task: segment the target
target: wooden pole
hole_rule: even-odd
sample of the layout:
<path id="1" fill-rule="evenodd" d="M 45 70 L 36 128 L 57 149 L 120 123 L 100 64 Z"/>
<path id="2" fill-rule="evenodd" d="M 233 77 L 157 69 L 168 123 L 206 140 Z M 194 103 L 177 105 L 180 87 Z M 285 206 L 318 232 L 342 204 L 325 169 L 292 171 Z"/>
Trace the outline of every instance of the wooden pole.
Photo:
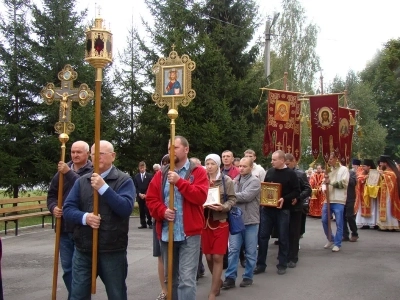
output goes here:
<path id="1" fill-rule="evenodd" d="M 94 173 L 100 174 L 99 173 L 100 142 L 101 104 L 101 96 L 102 74 L 102 68 L 97 67 L 96 70 L 95 95 L 95 146 L 94 169 Z M 92 274 L 91 293 L 96 295 L 97 264 L 98 258 L 98 229 L 93 229 L 92 257 Z M 98 201 L 99 196 L 97 191 L 93 189 L 93 214 L 97 216 L 98 214 Z"/>
<path id="2" fill-rule="evenodd" d="M 174 221 L 169 221 L 168 248 L 168 266 L 167 289 L 167 300 L 173 300 L 172 295 L 173 270 L 173 261 L 174 239 Z M 174 147 L 175 139 L 175 120 L 178 116 L 178 112 L 175 108 L 175 100 L 173 96 L 170 110 L 168 112 L 168 116 L 171 120 L 170 125 L 170 149 L 169 153 L 170 161 L 170 171 L 175 171 L 175 151 Z M 169 209 L 174 210 L 174 184 L 170 184 L 169 193 Z"/>
<path id="3" fill-rule="evenodd" d="M 61 224 L 61 217 L 56 222 L 56 232 L 55 247 L 54 256 L 53 277 L 52 296 L 52 300 L 56 300 L 57 287 L 58 275 L 59 253 L 60 244 Z M 57 207 L 62 210 L 63 202 L 63 192 L 64 180 L 63 173 L 59 172 L 58 195 L 58 200 Z M 66 145 L 65 145 L 69 138 L 69 136 L 65 133 L 59 134 L 59 139 L 62 144 L 61 147 L 61 156 L 60 161 L 65 162 Z"/>

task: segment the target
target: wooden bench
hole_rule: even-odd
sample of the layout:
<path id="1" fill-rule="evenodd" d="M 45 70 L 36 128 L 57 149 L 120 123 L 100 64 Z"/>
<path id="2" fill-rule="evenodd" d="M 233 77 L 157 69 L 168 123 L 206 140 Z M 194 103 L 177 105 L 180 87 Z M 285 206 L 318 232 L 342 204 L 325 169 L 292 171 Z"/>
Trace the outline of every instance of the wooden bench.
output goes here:
<path id="1" fill-rule="evenodd" d="M 18 236 L 18 221 L 25 218 L 32 217 L 42 217 L 42 228 L 44 228 L 44 222 L 46 216 L 52 216 L 52 228 L 54 228 L 54 220 L 53 216 L 47 207 L 47 200 L 46 196 L 39 196 L 37 197 L 30 197 L 14 198 L 0 199 L 0 221 L 5 221 L 5 234 L 7 234 L 7 225 L 8 221 L 14 221 L 15 225 L 15 235 Z"/>

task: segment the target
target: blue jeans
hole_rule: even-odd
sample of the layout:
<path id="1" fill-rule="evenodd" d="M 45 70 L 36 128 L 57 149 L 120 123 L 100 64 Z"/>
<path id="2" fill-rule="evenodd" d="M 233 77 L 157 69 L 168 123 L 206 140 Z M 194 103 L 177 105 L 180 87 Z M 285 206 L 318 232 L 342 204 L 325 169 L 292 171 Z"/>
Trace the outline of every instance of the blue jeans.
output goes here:
<path id="1" fill-rule="evenodd" d="M 74 251 L 75 244 L 72 238 L 72 233 L 65 232 L 61 232 L 60 237 L 60 259 L 63 271 L 63 279 L 66 287 L 68 291 L 68 300 L 70 299 L 72 279 L 72 262 Z"/>
<path id="2" fill-rule="evenodd" d="M 333 241 L 334 241 L 334 245 L 340 248 L 343 236 L 344 213 L 344 204 L 332 203 L 330 203 L 330 213 L 334 212 L 333 213 L 335 217 L 336 221 L 336 226 L 337 228 L 335 237 L 331 231 L 331 239 L 329 239 L 328 234 L 328 219 L 330 223 L 330 216 L 328 217 L 327 207 L 327 203 L 323 203 L 322 214 L 322 221 L 324 232 L 328 240 Z"/>
<path id="3" fill-rule="evenodd" d="M 251 224 L 249 225 L 245 225 L 245 231 L 235 235 L 230 234 L 229 239 L 228 266 L 225 272 L 225 278 L 231 278 L 236 280 L 237 276 L 237 271 L 239 259 L 239 255 L 242 244 L 244 244 L 245 250 L 245 257 L 246 261 L 245 266 L 245 270 L 242 276 L 244 278 L 253 279 L 253 271 L 255 266 L 257 254 L 257 240 L 259 224 Z"/>
<path id="4" fill-rule="evenodd" d="M 200 250 L 200 235 L 188 236 L 184 241 L 174 242 L 173 249 L 173 267 L 172 290 L 172 299 L 177 300 L 196 300 L 196 288 L 197 290 L 196 281 Z M 165 274 L 168 274 L 168 243 L 162 241 L 160 242 L 161 248 L 161 254 L 164 262 Z"/>
<path id="5" fill-rule="evenodd" d="M 126 251 L 118 251 L 112 252 L 98 253 L 98 257 L 97 272 L 105 286 L 108 299 L 119 300 L 127 300 L 127 290 L 126 281 L 128 265 L 127 262 L 127 255 Z M 72 277 L 71 300 L 84 300 L 91 299 L 91 288 L 92 252 L 82 252 L 75 248 L 73 262 Z"/>
<path id="6" fill-rule="evenodd" d="M 275 225 L 278 232 L 279 245 L 278 262 L 277 269 L 286 269 L 288 260 L 289 250 L 289 235 L 290 213 L 289 209 L 281 209 L 262 207 L 260 214 L 260 225 L 259 238 L 258 245 L 259 243 L 259 248 L 257 260 L 257 268 L 264 270 L 267 266 L 266 261 L 267 257 L 269 240 L 273 229 Z"/>

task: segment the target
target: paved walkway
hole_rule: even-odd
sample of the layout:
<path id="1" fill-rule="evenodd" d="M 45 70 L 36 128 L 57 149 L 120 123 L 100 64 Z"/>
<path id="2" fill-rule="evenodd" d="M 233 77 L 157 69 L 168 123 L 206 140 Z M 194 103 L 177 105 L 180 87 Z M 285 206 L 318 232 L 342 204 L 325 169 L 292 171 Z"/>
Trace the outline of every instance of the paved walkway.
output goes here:
<path id="1" fill-rule="evenodd" d="M 399 299 L 400 283 L 400 234 L 396 232 L 381 232 L 373 229 L 359 231 L 360 239 L 357 243 L 344 242 L 340 252 L 336 253 L 323 249 L 325 242 L 320 219 L 307 218 L 307 232 L 301 241 L 300 260 L 296 269 L 288 269 L 287 275 L 277 275 L 275 267 L 278 247 L 271 244 L 268 259 L 267 273 L 254 276 L 254 283 L 251 287 L 243 288 L 238 287 L 241 278 L 237 278 L 237 288 L 221 292 L 219 299 L 247 300 L 251 299 L 286 300 L 320 300 L 341 299 L 364 300 Z M 54 231 L 50 228 L 36 227 L 22 230 L 16 238 L 11 230 L 6 237 L 2 232 L 3 250 L 2 270 L 3 276 L 4 294 L 5 300 L 36 300 L 51 299 L 54 246 Z M 129 268 L 127 281 L 129 300 L 154 300 L 160 291 L 156 269 L 156 259 L 152 257 L 152 230 L 138 230 L 139 222 L 138 218 L 132 218 L 130 224 L 128 256 Z M 207 271 L 205 276 L 199 280 L 198 286 L 197 299 L 207 299 L 211 276 Z M 62 279 L 60 266 L 59 270 L 57 299 L 68 299 Z M 102 282 L 98 278 L 97 285 L 97 293 L 91 299 L 102 300 L 107 299 Z M 243 268 L 239 266 L 239 275 L 243 273 Z"/>

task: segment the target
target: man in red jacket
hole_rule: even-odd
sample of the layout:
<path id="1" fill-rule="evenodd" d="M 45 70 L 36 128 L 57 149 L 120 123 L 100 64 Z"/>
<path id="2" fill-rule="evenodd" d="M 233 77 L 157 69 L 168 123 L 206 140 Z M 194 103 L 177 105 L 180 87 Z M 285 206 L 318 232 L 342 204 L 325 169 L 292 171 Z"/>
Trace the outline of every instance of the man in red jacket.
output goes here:
<path id="1" fill-rule="evenodd" d="M 188 141 L 183 136 L 176 136 L 174 141 L 175 149 L 175 171 L 169 171 L 169 165 L 162 168 L 161 172 L 157 172 L 154 176 L 147 191 L 146 198 L 146 202 L 151 215 L 156 221 L 156 229 L 158 238 L 160 241 L 162 255 L 165 267 L 168 267 L 168 226 L 169 222 L 174 222 L 174 241 L 172 291 L 172 299 L 181 300 L 196 300 L 196 279 L 200 249 L 200 238 L 202 229 L 204 226 L 204 218 L 203 205 L 206 200 L 208 192 L 209 184 L 205 169 L 190 162 L 188 158 L 189 146 Z M 169 209 L 169 194 L 170 184 L 174 184 L 174 209 Z"/>

